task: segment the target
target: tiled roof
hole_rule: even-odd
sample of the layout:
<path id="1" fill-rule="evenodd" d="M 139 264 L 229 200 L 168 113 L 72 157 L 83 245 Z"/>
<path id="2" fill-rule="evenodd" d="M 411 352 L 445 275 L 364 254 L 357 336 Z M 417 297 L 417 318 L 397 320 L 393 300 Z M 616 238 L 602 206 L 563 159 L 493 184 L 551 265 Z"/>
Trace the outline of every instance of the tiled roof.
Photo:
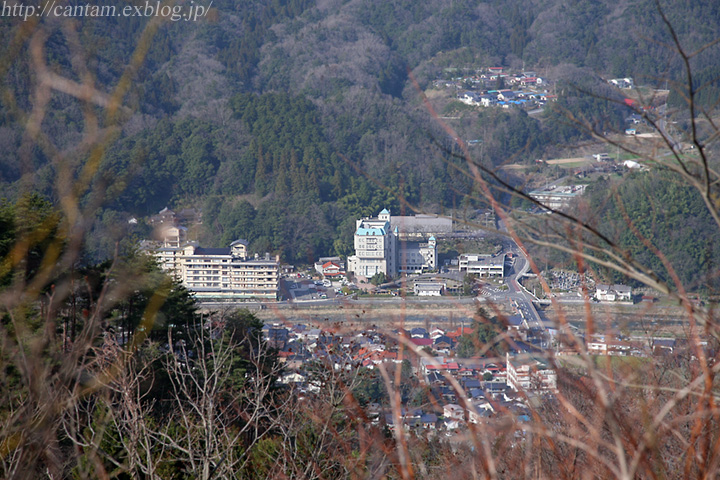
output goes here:
<path id="1" fill-rule="evenodd" d="M 383 236 L 387 233 L 386 232 L 384 228 L 369 228 L 361 227 L 356 230 L 356 235 L 363 236 L 372 236 L 374 235 Z"/>
<path id="2" fill-rule="evenodd" d="M 195 249 L 195 255 L 230 255 L 230 248 L 213 248 L 199 247 Z"/>

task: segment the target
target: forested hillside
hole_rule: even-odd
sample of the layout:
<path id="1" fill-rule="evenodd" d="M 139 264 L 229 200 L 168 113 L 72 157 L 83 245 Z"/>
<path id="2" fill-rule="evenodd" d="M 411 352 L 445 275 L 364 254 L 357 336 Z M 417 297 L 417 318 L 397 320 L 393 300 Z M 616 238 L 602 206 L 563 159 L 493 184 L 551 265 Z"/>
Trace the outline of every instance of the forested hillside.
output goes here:
<path id="1" fill-rule="evenodd" d="M 130 82 L 119 118 L 98 118 L 101 129 L 117 122 L 119 128 L 109 137 L 96 180 L 109 184 L 107 199 L 97 212 L 90 257 L 103 258 L 111 253 L 114 237 L 127 234 L 111 226 L 120 219 L 151 214 L 164 207 L 193 206 L 206 208 L 201 239 L 209 244 L 223 245 L 237 236 L 247 237 L 258 248 L 281 253 L 293 262 L 348 251 L 353 218 L 387 207 L 398 211 L 403 201 L 434 212 L 450 212 L 461 205 L 471 183 L 451 167 L 453 143 L 420 101 L 420 91 L 445 67 L 524 66 L 566 81 L 559 109 L 532 118 L 521 112 L 482 111 L 468 128 L 482 133 L 485 144 L 478 160 L 491 167 L 512 159 L 529 161 L 551 148 L 586 138 L 586 134 L 563 118 L 567 112 L 587 119 L 600 130 L 619 129 L 627 109 L 574 91 L 576 83 L 618 102 L 622 98 L 602 84 L 601 76 L 631 76 L 652 86 L 682 78 L 680 59 L 663 44 L 672 40 L 654 2 L 547 2 L 439 0 L 414 2 L 276 0 L 272 2 L 214 1 L 212 15 L 198 22 L 164 22 L 149 38 L 147 49 L 132 57 L 148 23 L 142 18 L 78 18 L 76 35 L 48 20 L 46 27 L 48 37 L 42 57 L 52 71 L 78 81 L 89 75 L 100 95 L 108 95 L 125 74 Z M 7 21 L 0 30 L 5 45 L 0 110 L 0 179 L 6 196 L 14 197 L 27 186 L 56 201 L 59 194 L 55 181 L 59 155 L 78 172 L 91 154 L 80 142 L 89 127 L 86 107 L 70 95 L 55 92 L 44 110 L 41 136 L 32 142 L 24 130 L 26 115 L 36 104 L 31 90 L 29 45 L 11 40 L 21 32 L 21 22 Z M 693 50 L 714 38 L 720 18 L 714 2 L 694 3 L 690 17 L 678 5 L 661 5 L 684 45 Z M 692 60 L 702 80 L 710 85 L 700 98 L 711 102 L 718 60 L 706 52 Z M 135 57 L 142 59 L 135 70 L 126 70 Z"/>
<path id="2" fill-rule="evenodd" d="M 697 191 L 687 186 L 678 183 L 676 178 L 666 172 L 644 172 L 631 176 L 617 185 L 604 180 L 593 185 L 588 193 L 593 225 L 627 251 L 627 256 L 647 266 L 666 282 L 675 283 L 674 275 L 689 290 L 717 291 L 718 286 L 716 259 L 720 258 L 720 232 L 704 205 Z M 604 272 L 609 278 L 619 281 L 626 280 L 616 274 Z M 672 273 L 664 259 L 672 266 Z M 663 253 L 659 256 L 654 249 Z M 608 198 L 608 191 L 613 194 Z"/>

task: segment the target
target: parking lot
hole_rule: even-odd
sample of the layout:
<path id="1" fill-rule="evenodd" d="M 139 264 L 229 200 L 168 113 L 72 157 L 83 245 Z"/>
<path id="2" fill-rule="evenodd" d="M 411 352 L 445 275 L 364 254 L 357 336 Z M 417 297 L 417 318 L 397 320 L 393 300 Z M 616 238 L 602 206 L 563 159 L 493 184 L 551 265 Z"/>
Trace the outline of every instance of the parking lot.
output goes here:
<path id="1" fill-rule="evenodd" d="M 342 291 L 343 287 L 347 286 L 351 288 L 355 286 L 347 283 L 344 279 L 332 281 L 328 280 L 319 280 L 311 278 L 309 275 L 302 274 L 298 274 L 294 276 L 288 276 L 282 279 L 284 286 L 284 290 L 288 292 L 288 300 L 295 301 L 307 301 L 327 299 L 332 299 L 345 296 Z"/>

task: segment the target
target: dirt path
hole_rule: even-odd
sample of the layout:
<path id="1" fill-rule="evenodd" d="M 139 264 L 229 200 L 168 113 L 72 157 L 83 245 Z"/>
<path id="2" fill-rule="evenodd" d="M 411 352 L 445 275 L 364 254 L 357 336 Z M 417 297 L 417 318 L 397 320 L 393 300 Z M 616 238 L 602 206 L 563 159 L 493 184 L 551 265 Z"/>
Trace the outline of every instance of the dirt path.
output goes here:
<path id="1" fill-rule="evenodd" d="M 548 160 L 545 162 L 549 165 L 557 165 L 573 163 L 588 161 L 587 162 L 591 161 L 584 157 L 577 157 L 575 158 L 570 158 L 558 159 Z"/>

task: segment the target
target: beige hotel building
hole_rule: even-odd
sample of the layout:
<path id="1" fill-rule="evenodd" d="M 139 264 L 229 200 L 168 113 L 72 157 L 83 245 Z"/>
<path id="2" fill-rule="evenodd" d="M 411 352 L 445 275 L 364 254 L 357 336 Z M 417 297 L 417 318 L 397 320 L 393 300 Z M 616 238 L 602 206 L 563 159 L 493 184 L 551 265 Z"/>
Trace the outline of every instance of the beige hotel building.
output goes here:
<path id="1" fill-rule="evenodd" d="M 195 242 L 187 242 L 180 246 L 175 246 L 174 242 L 163 242 L 162 246 L 154 249 L 154 253 L 162 269 L 175 275 L 199 300 L 262 299 L 277 299 L 279 273 L 279 258 L 271 258 L 267 253 L 263 258 L 256 255 L 249 259 L 247 248 L 248 242 L 244 240 L 236 240 L 228 248 L 202 248 Z"/>

